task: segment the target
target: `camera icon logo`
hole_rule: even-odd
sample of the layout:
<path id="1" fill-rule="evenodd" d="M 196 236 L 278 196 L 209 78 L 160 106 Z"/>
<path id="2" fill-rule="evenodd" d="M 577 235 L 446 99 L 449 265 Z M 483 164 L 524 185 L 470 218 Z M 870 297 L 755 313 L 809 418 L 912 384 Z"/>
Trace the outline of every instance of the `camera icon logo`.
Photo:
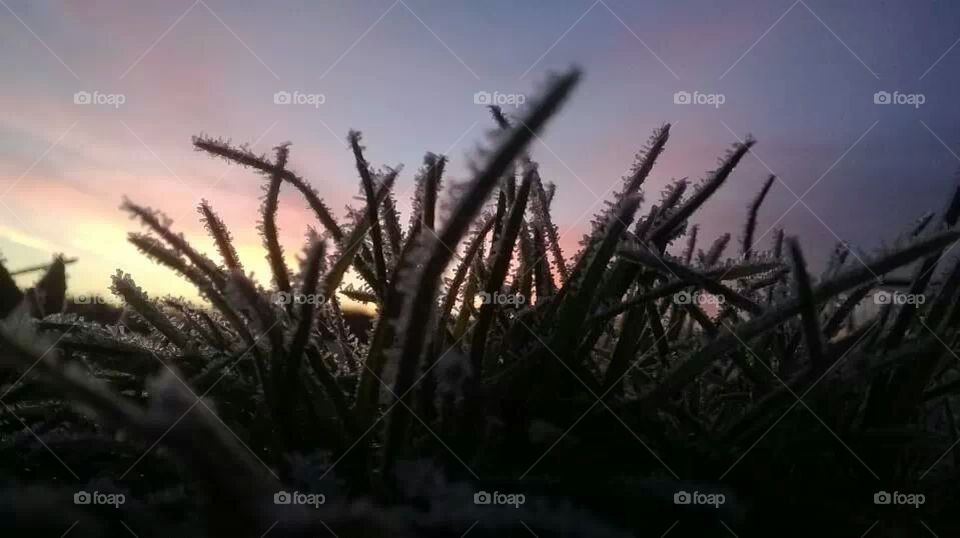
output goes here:
<path id="1" fill-rule="evenodd" d="M 274 104 L 282 105 L 286 105 L 291 104 L 292 100 L 292 96 L 290 92 L 284 91 L 279 91 L 274 94 L 273 98 Z"/>
<path id="2" fill-rule="evenodd" d="M 682 105 L 690 104 L 692 101 L 691 94 L 686 91 L 677 91 L 673 96 L 673 100 L 675 104 Z"/>
<path id="3" fill-rule="evenodd" d="M 95 305 L 104 304 L 105 302 L 103 298 L 97 295 L 84 294 L 80 294 L 75 297 L 75 303 L 79 305 Z"/>
<path id="4" fill-rule="evenodd" d="M 474 103 L 478 105 L 489 105 L 493 103 L 492 95 L 486 91 L 479 91 L 474 94 Z"/>
<path id="5" fill-rule="evenodd" d="M 79 491 L 73 495 L 74 505 L 87 505 L 91 504 L 92 500 L 91 494 L 85 491 Z"/>
<path id="6" fill-rule="evenodd" d="M 274 504 L 281 505 L 287 505 L 292 503 L 292 498 L 291 494 L 285 491 L 279 491 L 274 494 Z"/>
<path id="7" fill-rule="evenodd" d="M 73 99 L 75 104 L 82 105 L 87 105 L 92 103 L 92 96 L 90 92 L 84 91 L 79 91 L 74 94 Z"/>
<path id="8" fill-rule="evenodd" d="M 874 103 L 880 105 L 891 104 L 892 101 L 890 92 L 884 91 L 879 91 L 874 94 Z"/>
<path id="9" fill-rule="evenodd" d="M 474 505 L 487 505 L 491 504 L 492 500 L 491 495 L 485 491 L 481 491 L 474 494 Z"/>
<path id="10" fill-rule="evenodd" d="M 874 503 L 877 505 L 888 505 L 892 503 L 892 497 L 890 493 L 884 491 L 880 491 L 874 494 Z"/>
<path id="11" fill-rule="evenodd" d="M 688 492 L 684 491 L 680 491 L 675 493 L 673 497 L 674 499 L 674 503 L 678 505 L 687 505 L 691 504 L 692 500 L 692 496 Z"/>

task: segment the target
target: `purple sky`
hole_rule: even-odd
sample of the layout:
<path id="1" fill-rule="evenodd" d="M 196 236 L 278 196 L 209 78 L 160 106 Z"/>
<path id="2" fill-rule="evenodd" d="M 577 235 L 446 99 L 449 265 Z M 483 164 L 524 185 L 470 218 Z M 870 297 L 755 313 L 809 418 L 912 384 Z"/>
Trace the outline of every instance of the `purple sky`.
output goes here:
<path id="1" fill-rule="evenodd" d="M 55 251 L 81 258 L 70 272 L 74 292 L 104 290 L 116 268 L 124 268 L 152 293 L 184 293 L 188 289 L 125 244 L 126 233 L 140 228 L 117 210 L 123 195 L 165 211 L 195 244 L 210 249 L 194 208 L 201 196 L 210 200 L 236 234 L 245 263 L 262 276 L 266 271 L 255 230 L 261 182 L 253 173 L 191 151 L 190 136 L 201 132 L 249 143 L 262 152 L 283 141 L 293 141 L 291 165 L 313 183 L 330 205 L 340 210 L 357 192 L 356 173 L 344 143 L 349 128 L 361 129 L 372 163 L 407 166 L 397 190 L 402 210 L 424 151 L 449 154 L 451 178 L 466 179 L 467 157 L 492 125 L 484 109 L 473 102 L 476 91 L 531 94 L 547 72 L 577 63 L 587 76 L 568 106 L 533 148 L 545 178 L 559 184 L 554 213 L 569 255 L 603 197 L 615 186 L 652 130 L 666 121 L 674 124 L 672 140 L 646 188 L 649 201 L 674 177 L 700 178 L 735 140 L 751 132 L 760 143 L 699 217 L 705 242 L 727 230 L 739 236 L 746 205 L 770 170 L 780 177 L 762 211 L 758 235 L 775 224 L 802 238 L 811 258 L 818 261 L 840 237 L 869 250 L 899 232 L 926 209 L 939 210 L 951 188 L 960 153 L 960 106 L 956 100 L 960 69 L 960 5 L 940 1 L 625 1 L 467 1 L 391 0 L 263 3 L 213 0 L 55 2 L 1 0 L 0 9 L 0 209 L 0 249 L 11 269 L 43 262 Z M 289 192 L 282 197 L 280 223 L 287 253 L 297 253 L 310 217 L 301 199 Z M 319 106 L 274 104 L 277 91 L 324 96 Z M 122 99 L 121 105 L 74 103 L 74 94 L 82 90 L 106 102 Z M 722 105 L 674 104 L 678 90 Z M 874 104 L 876 91 L 923 104 Z"/>

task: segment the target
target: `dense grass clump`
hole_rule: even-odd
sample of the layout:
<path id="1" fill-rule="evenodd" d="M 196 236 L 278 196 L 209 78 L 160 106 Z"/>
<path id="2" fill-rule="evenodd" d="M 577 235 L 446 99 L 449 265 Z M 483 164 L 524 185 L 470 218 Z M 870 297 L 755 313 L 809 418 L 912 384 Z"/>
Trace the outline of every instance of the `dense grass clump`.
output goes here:
<path id="1" fill-rule="evenodd" d="M 273 279 L 268 290 L 246 275 L 228 229 L 207 200 L 197 208 L 221 258 L 217 262 L 187 242 L 161 213 L 128 200 L 122 206 L 147 229 L 128 237 L 143 253 L 196 285 L 206 304 L 149 296 L 127 273 L 117 272 L 111 289 L 124 306 L 122 315 L 67 309 L 63 259 L 58 259 L 35 287 L 22 293 L 0 265 L 0 403 L 0 525 L 31 532 L 83 536 L 463 536 L 787 536 L 832 535 L 921 536 L 925 525 L 945 536 L 956 532 L 957 431 L 953 408 L 960 386 L 955 351 L 960 333 L 960 263 L 950 255 L 960 203 L 956 193 L 939 217 L 927 217 L 890 247 L 867 257 L 840 244 L 823 275 L 812 275 L 797 241 L 778 230 L 770 250 L 759 247 L 758 210 L 777 178 L 765 178 L 749 208 L 738 254 L 725 257 L 731 234 L 700 250 L 691 218 L 731 176 L 755 141 L 738 142 L 700 183 L 674 182 L 654 204 L 644 200 L 643 186 L 670 140 L 669 124 L 655 131 L 574 256 L 564 255 L 550 208 L 554 193 L 526 148 L 577 85 L 578 71 L 556 77 L 523 117 L 509 118 L 492 108 L 497 131 L 466 185 L 444 185 L 446 157 L 428 153 L 419 169 L 410 223 L 402 227 L 391 190 L 401 169 L 371 167 L 357 131 L 347 137 L 365 205 L 338 221 L 312 185 L 290 168 L 290 145 L 278 146 L 272 159 L 219 139 L 196 137 L 194 148 L 257 171 L 265 183 L 259 227 Z M 308 233 L 298 268 L 288 267 L 278 237 L 279 192 L 291 186 L 302 194 L 319 225 Z M 340 306 L 342 295 L 373 306 L 377 315 L 368 329 Z M 80 490 L 124 499 L 117 507 L 73 502 Z M 925 497 L 919 506 L 875 503 L 883 491 Z M 363 282 L 357 287 L 342 284 L 350 270 Z"/>

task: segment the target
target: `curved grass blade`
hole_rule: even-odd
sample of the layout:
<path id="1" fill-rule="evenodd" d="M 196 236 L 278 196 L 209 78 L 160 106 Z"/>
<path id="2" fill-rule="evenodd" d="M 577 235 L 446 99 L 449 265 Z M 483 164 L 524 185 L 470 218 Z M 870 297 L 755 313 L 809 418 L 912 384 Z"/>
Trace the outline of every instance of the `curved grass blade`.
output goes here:
<path id="1" fill-rule="evenodd" d="M 229 270 L 242 270 L 242 265 L 233 244 L 232 237 L 229 231 L 221 219 L 213 210 L 205 198 L 198 206 L 198 211 L 202 216 L 202 221 L 208 231 L 214 240 L 217 247 L 226 266 Z"/>
<path id="2" fill-rule="evenodd" d="M 507 217 L 503 231 L 496 245 L 492 250 L 493 261 L 483 290 L 489 298 L 500 292 L 504 283 L 521 226 L 533 178 L 533 168 L 525 173 L 520 187 L 515 195 L 513 204 Z M 475 375 L 479 377 L 482 372 L 482 364 L 486 349 L 487 334 L 493 320 L 494 311 L 498 305 L 491 299 L 481 306 L 477 322 L 474 329 L 470 356 Z"/>
<path id="3" fill-rule="evenodd" d="M 776 177 L 775 175 L 771 174 L 764 183 L 760 191 L 751 203 L 748 212 L 748 217 L 744 229 L 744 233 L 742 241 L 742 256 L 745 260 L 749 260 L 752 255 L 753 243 L 753 239 L 756 227 L 759 209 L 770 190 Z"/>
<path id="4" fill-rule="evenodd" d="M 521 155 L 534 136 L 558 110 L 580 78 L 580 71 L 574 69 L 555 81 L 542 99 L 533 107 L 519 126 L 512 129 L 478 172 L 467 193 L 462 197 L 438 238 L 424 242 L 426 258 L 414 277 L 414 285 L 403 309 L 399 330 L 401 337 L 398 373 L 393 392 L 401 398 L 401 404 L 390 418 L 385 447 L 385 469 L 388 475 L 401 451 L 407 433 L 410 417 L 404 401 L 412 384 L 426 344 L 426 322 L 433 308 L 439 281 L 452 256 L 451 247 L 457 245 L 482 207 L 491 192 L 517 157 Z"/>
<path id="5" fill-rule="evenodd" d="M 267 259 L 273 275 L 273 279 L 278 291 L 289 294 L 291 290 L 289 271 L 285 262 L 282 247 L 279 242 L 276 215 L 278 207 L 280 188 L 283 182 L 279 172 L 285 168 L 289 153 L 288 145 L 283 145 L 276 148 L 276 171 L 271 175 L 261 209 L 261 221 L 259 227 L 264 243 L 264 247 L 267 252 Z M 292 312 L 292 305 L 288 302 L 286 306 L 288 312 Z"/>
<path id="6" fill-rule="evenodd" d="M 361 136 L 358 131 L 350 131 L 348 137 L 355 159 L 357 169 L 361 179 L 361 184 L 366 200 L 366 220 L 369 224 L 373 250 L 374 263 L 377 279 L 377 286 L 381 296 L 385 294 L 386 278 L 386 266 L 383 248 L 383 238 L 380 227 L 379 210 L 380 201 L 376 199 L 370 167 L 363 155 L 363 149 L 360 144 Z"/>
<path id="7" fill-rule="evenodd" d="M 689 200 L 679 207 L 677 211 L 671 214 L 668 219 L 650 233 L 651 241 L 658 243 L 666 239 L 680 224 L 686 220 L 709 199 L 726 180 L 740 161 L 755 143 L 749 136 L 746 141 L 735 145 L 733 150 L 728 155 L 718 169 L 711 173 L 710 177 L 700 186 Z"/>

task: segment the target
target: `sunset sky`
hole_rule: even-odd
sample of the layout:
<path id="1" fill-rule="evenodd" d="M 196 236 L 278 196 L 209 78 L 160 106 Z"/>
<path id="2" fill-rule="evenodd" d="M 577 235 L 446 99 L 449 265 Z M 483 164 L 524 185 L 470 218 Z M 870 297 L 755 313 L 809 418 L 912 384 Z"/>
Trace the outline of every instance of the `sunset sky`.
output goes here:
<path id="1" fill-rule="evenodd" d="M 758 235 L 776 224 L 801 237 L 811 259 L 820 260 L 839 238 L 871 251 L 927 210 L 940 210 L 960 167 L 960 3 L 933 0 L 843 1 L 570 0 L 532 1 L 347 0 L 303 2 L 257 2 L 212 0 L 47 2 L 40 0 L 0 0 L 0 250 L 10 270 L 45 262 L 57 251 L 81 260 L 68 270 L 72 292 L 104 291 L 116 269 L 123 268 L 153 295 L 189 293 L 188 285 L 140 256 L 124 237 L 141 227 L 118 210 L 123 196 L 164 211 L 196 245 L 212 251 L 194 208 L 201 198 L 208 198 L 234 232 L 244 264 L 261 276 L 268 274 L 256 230 L 262 179 L 253 173 L 193 151 L 190 136 L 201 133 L 229 138 L 264 153 L 285 140 L 292 142 L 291 167 L 310 180 L 337 214 L 358 193 L 356 172 L 345 142 L 349 128 L 362 130 L 369 160 L 376 165 L 406 165 L 396 193 L 403 210 L 425 150 L 449 155 L 451 179 L 466 179 L 469 153 L 483 140 L 492 123 L 474 93 L 533 94 L 547 72 L 577 64 L 586 76 L 569 104 L 532 149 L 545 178 L 559 185 L 554 208 L 566 253 L 572 256 L 581 233 L 655 127 L 670 121 L 674 126 L 667 150 L 646 188 L 650 202 L 673 177 L 701 178 L 732 143 L 751 132 L 759 141 L 754 152 L 699 216 L 705 242 L 728 230 L 738 237 L 747 204 L 770 170 L 780 177 L 762 211 Z M 287 254 L 298 254 L 311 217 L 302 199 L 289 189 L 281 196 L 280 225 Z M 277 91 L 324 96 L 322 105 L 274 104 Z M 722 96 L 722 105 L 674 104 L 677 91 Z M 74 94 L 83 90 L 108 101 L 120 95 L 123 104 L 74 104 Z M 876 91 L 916 103 L 922 104 L 874 104 Z"/>

